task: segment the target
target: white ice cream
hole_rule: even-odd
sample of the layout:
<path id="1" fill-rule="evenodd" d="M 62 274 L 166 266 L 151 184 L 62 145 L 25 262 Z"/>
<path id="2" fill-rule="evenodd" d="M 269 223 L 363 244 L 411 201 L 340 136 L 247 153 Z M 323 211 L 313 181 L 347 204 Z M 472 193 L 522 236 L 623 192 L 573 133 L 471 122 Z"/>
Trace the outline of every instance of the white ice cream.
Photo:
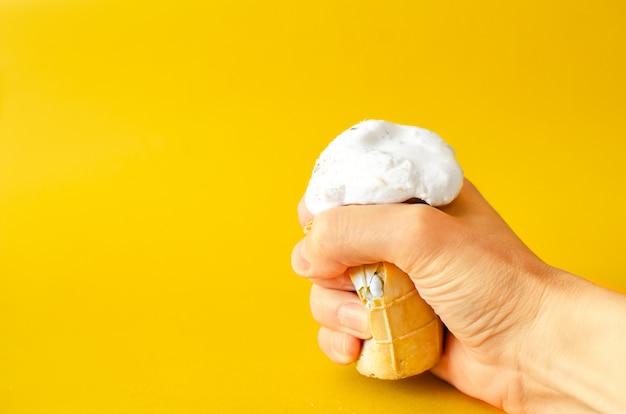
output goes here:
<path id="1" fill-rule="evenodd" d="M 428 130 L 412 126 L 405 126 L 377 120 L 366 120 L 354 126 L 337 136 L 321 154 L 316 163 L 305 196 L 305 203 L 310 212 L 314 215 L 326 209 L 343 205 L 360 204 L 378 204 L 402 202 L 414 198 L 418 198 L 434 206 L 445 205 L 452 201 L 458 194 L 462 186 L 463 172 L 455 157 L 454 150 L 436 134 Z"/>

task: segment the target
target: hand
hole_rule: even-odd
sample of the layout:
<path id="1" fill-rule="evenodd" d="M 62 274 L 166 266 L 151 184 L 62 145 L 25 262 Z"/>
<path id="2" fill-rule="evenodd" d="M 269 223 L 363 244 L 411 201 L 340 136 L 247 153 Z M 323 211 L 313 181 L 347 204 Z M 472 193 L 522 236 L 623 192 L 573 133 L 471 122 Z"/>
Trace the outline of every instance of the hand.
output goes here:
<path id="1" fill-rule="evenodd" d="M 422 204 L 405 204 L 339 207 L 319 213 L 310 232 L 293 250 L 292 263 L 295 272 L 314 281 L 311 293 L 311 307 L 314 317 L 321 325 L 319 339 L 321 349 L 335 362 L 350 363 L 358 357 L 361 339 L 368 338 L 367 312 L 359 303 L 346 272 L 349 266 L 386 261 L 396 264 L 411 276 L 421 296 L 430 304 L 449 330 L 442 359 L 432 372 L 451 383 L 463 392 L 511 412 L 542 410 L 555 403 L 562 407 L 594 406 L 596 396 L 589 394 L 591 401 L 580 402 L 567 393 L 567 384 L 553 385 L 550 370 L 535 366 L 544 356 L 542 350 L 550 346 L 545 333 L 557 326 L 563 326 L 563 335 L 551 335 L 555 344 L 572 335 L 588 336 L 575 325 L 562 322 L 573 315 L 561 315 L 564 309 L 575 313 L 580 306 L 572 306 L 572 297 L 595 301 L 596 288 L 581 279 L 546 265 L 522 243 L 470 182 L 466 181 L 459 196 L 448 206 L 437 208 Z M 301 224 L 312 217 L 300 203 L 299 210 Z M 626 307 L 621 296 L 615 305 L 626 317 Z M 614 405 L 597 405 L 602 409 Z"/>

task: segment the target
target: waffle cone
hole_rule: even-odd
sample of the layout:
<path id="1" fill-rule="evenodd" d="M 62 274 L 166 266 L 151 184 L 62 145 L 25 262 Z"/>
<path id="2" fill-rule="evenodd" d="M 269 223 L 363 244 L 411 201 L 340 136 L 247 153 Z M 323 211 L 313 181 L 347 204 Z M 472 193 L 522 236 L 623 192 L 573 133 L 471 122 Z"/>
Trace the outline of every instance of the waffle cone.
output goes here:
<path id="1" fill-rule="evenodd" d="M 386 262 L 350 267 L 350 276 L 363 303 L 368 307 L 372 338 L 364 341 L 361 353 L 357 363 L 357 369 L 362 375 L 382 379 L 400 379 L 419 374 L 432 368 L 437 362 L 441 355 L 443 336 L 443 326 L 431 307 L 420 297 L 410 277 L 396 266 Z"/>

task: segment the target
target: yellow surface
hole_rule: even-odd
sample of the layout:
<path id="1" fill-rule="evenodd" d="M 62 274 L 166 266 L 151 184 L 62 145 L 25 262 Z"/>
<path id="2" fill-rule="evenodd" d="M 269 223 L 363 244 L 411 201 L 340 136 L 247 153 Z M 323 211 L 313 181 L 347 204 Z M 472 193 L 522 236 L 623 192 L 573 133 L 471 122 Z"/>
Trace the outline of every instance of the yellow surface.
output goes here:
<path id="1" fill-rule="evenodd" d="M 294 210 L 318 152 L 340 131 L 365 118 L 380 118 L 434 129 L 455 147 L 466 172 L 527 243 L 547 261 L 614 288 L 626 289 L 622 252 L 626 242 L 624 153 L 626 149 L 626 3 L 620 0 L 591 2 L 545 1 L 284 1 L 0 1 L 0 413 L 204 413 L 265 412 L 340 413 L 491 412 L 489 408 L 428 375 L 401 382 L 383 382 L 361 378 L 352 366 L 333 366 L 316 347 L 316 328 L 308 309 L 308 283 L 293 275 L 289 261 L 291 247 L 301 236 Z"/>

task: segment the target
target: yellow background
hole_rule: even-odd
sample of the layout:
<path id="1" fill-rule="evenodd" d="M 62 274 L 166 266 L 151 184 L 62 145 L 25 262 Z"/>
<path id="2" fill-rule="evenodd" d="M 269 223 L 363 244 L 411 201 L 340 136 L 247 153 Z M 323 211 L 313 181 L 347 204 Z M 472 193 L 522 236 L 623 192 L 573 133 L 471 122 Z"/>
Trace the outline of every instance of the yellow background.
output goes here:
<path id="1" fill-rule="evenodd" d="M 289 257 L 292 245 L 302 236 L 294 211 L 318 153 L 336 134 L 366 117 L 422 126 L 436 131 L 454 147 L 466 172 L 529 246 L 548 262 L 619 290 L 626 289 L 623 260 L 626 237 L 624 170 L 626 119 L 626 4 L 622 1 L 345 1 L 52 1 L 0 1 L 0 413 L 190 413 L 277 412 L 327 413 L 492 412 L 485 406 L 429 375 L 392 383 L 362 378 L 350 367 L 332 365 L 317 348 L 316 329 L 308 310 L 308 283 L 292 274 Z"/>

